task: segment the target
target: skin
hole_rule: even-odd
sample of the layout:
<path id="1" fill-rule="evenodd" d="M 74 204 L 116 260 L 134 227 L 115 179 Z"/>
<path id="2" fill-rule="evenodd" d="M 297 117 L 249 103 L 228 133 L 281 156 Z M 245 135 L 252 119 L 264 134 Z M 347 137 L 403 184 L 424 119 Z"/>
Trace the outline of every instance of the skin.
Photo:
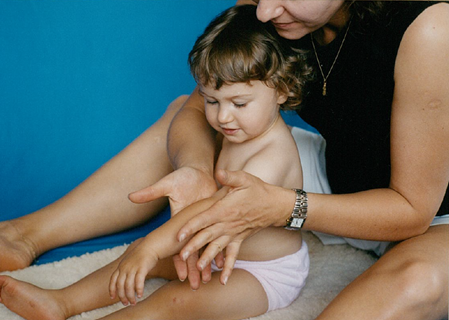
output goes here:
<path id="1" fill-rule="evenodd" d="M 279 118 L 279 110 L 275 108 L 269 108 L 269 106 L 283 104 L 287 99 L 285 95 L 278 96 L 275 89 L 267 87 L 265 84 L 259 81 L 252 81 L 250 84 L 238 83 L 231 85 L 225 85 L 218 90 L 210 87 L 200 86 L 200 93 L 204 97 L 205 105 L 206 117 L 211 126 L 218 132 L 224 135 L 225 141 L 235 144 L 240 143 L 261 137 L 267 130 L 267 128 L 271 128 Z M 270 113 L 265 111 L 270 109 Z"/>
<path id="2" fill-rule="evenodd" d="M 382 319 L 437 319 L 447 316 L 448 278 L 449 226 L 428 227 L 443 198 L 449 178 L 449 155 L 446 150 L 449 137 L 449 90 L 445 84 L 449 83 L 449 67 L 447 60 L 449 53 L 449 5 L 440 3 L 428 9 L 415 20 L 404 35 L 399 49 L 394 76 L 396 83 L 392 108 L 391 141 L 392 168 L 390 186 L 386 188 L 345 195 L 327 195 L 309 194 L 309 214 L 304 228 L 347 237 L 401 242 L 338 296 L 322 314 L 319 319 Z M 181 252 L 192 252 L 210 241 L 218 241 L 225 233 L 228 240 L 230 232 L 240 242 L 248 229 L 264 228 L 268 225 L 282 226 L 291 209 L 279 199 L 289 199 L 291 192 L 264 185 L 243 173 L 227 173 L 223 183 L 245 190 L 241 194 L 223 199 L 209 210 L 191 220 L 179 233 L 180 237 L 189 236 L 202 229 Z M 300 12 L 293 11 L 296 1 L 259 1 L 258 17 L 263 20 L 275 20 L 295 16 L 301 21 Z M 345 17 L 342 6 L 329 21 L 314 35 L 319 43 L 328 43 L 341 25 L 341 17 Z M 251 207 L 242 204 L 238 213 L 217 225 L 217 218 L 237 203 L 249 203 L 251 199 L 265 199 L 259 208 L 253 201 Z M 250 222 L 251 227 L 232 228 L 242 217 Z M 215 252 L 211 249 L 211 255 L 202 255 L 201 262 L 208 263 Z M 268 212 L 262 208 L 274 208 Z M 427 249 L 432 242 L 432 250 Z"/>
<path id="3" fill-rule="evenodd" d="M 204 115 L 203 99 L 195 92 L 189 97 L 181 97 L 175 100 L 160 119 L 114 158 L 109 161 L 70 193 L 56 202 L 33 213 L 10 221 L 0 222 L 0 271 L 26 268 L 39 255 L 51 249 L 75 242 L 123 230 L 142 223 L 156 214 L 167 204 L 166 200 L 157 200 L 167 195 L 173 214 L 194 202 L 212 195 L 216 190 L 216 183 L 212 176 L 215 145 L 215 139 L 213 131 L 208 125 Z M 172 147 L 176 152 L 167 153 L 167 134 L 171 124 L 174 128 L 171 132 L 174 141 L 199 135 L 206 139 L 207 135 L 203 130 L 210 133 L 210 141 L 206 141 L 195 147 L 198 151 L 193 154 L 187 151 L 197 142 L 179 142 L 179 149 Z M 198 288 L 201 282 L 200 274 L 196 270 L 196 258 L 189 258 L 190 273 L 189 278 L 193 288 Z M 179 257 L 175 257 L 175 264 L 181 264 L 180 279 L 185 280 L 188 275 L 184 263 Z M 183 132 L 190 121 L 194 121 L 197 116 L 204 125 L 189 126 L 189 135 Z M 181 163 L 180 170 L 173 171 L 170 158 Z M 131 193 L 149 185 L 142 193 Z M 171 121 L 178 113 L 176 125 Z M 183 146 L 187 148 L 184 156 L 181 150 Z M 137 205 L 127 199 L 130 192 L 129 198 L 135 201 Z M 211 277 L 208 272 L 203 280 Z M 206 164 L 210 159 L 210 167 Z M 95 221 L 103 221 L 100 225 Z M 71 225 L 70 232 L 66 228 Z"/>
<path id="4" fill-rule="evenodd" d="M 124 309 L 104 318 L 107 319 L 238 319 L 256 316 L 265 312 L 268 307 L 268 299 L 262 286 L 253 275 L 243 270 L 236 270 L 231 280 L 219 280 L 219 272 L 213 275 L 209 283 L 200 287 L 198 291 L 192 291 L 188 284 L 176 280 L 176 273 L 170 257 L 178 252 L 185 243 L 176 241 L 176 234 L 180 227 L 193 216 L 203 211 L 233 190 L 223 187 L 210 198 L 201 200 L 180 211 L 165 224 L 130 246 L 123 256 L 71 286 L 60 290 L 46 290 L 0 275 L 0 302 L 26 319 L 65 319 L 76 314 L 115 303 L 118 299 L 126 306 L 132 304 L 133 308 Z M 217 169 L 242 169 L 272 184 L 278 184 L 284 187 L 301 186 L 302 177 L 301 166 L 295 142 L 288 128 L 279 115 L 279 104 L 286 102 L 286 96 L 267 86 L 261 80 L 248 83 L 238 83 L 224 86 L 219 90 L 201 86 L 202 93 L 205 97 L 207 120 L 224 135 L 222 150 L 216 164 Z M 280 258 L 297 252 L 301 247 L 301 233 L 288 231 L 282 228 L 267 228 L 245 240 L 239 253 L 239 259 L 247 261 L 266 261 Z M 138 304 L 136 300 L 142 298 L 145 278 L 163 277 L 172 281 Z M 227 285 L 221 287 L 220 282 Z M 217 300 L 222 302 L 217 306 Z"/>
<path id="5" fill-rule="evenodd" d="M 401 43 L 396 63 L 395 76 L 396 85 L 392 110 L 392 177 L 389 188 L 344 195 L 327 195 L 309 194 L 309 214 L 304 228 L 339 235 L 401 242 L 350 285 L 332 302 L 318 319 L 363 319 L 438 319 L 447 315 L 448 251 L 448 226 L 428 227 L 445 191 L 449 175 L 447 144 L 449 133 L 448 88 L 443 85 L 449 83 L 447 59 L 449 48 L 448 5 L 439 4 L 424 11 L 408 29 Z M 122 199 L 126 194 L 150 184 L 157 184 L 130 197 L 137 202 L 151 201 L 163 195 L 169 195 L 171 203 L 182 207 L 190 204 L 184 202 L 196 193 L 206 197 L 214 193 L 213 167 L 215 151 L 214 135 L 205 118 L 200 96 L 196 90 L 188 100 L 176 101 L 168 110 L 166 115 L 126 149 L 66 197 L 34 214 L 6 223 L 0 223 L 0 268 L 4 270 L 21 268 L 29 265 L 34 257 L 52 248 L 138 224 L 152 215 L 158 206 L 153 202 L 145 206 L 135 206 Z M 191 220 L 178 234 L 179 238 L 185 238 L 202 229 L 182 251 L 187 256 L 211 241 L 219 241 L 222 248 L 227 244 L 227 254 L 235 258 L 241 241 L 258 230 L 270 226 L 282 226 L 290 213 L 295 196 L 292 191 L 263 183 L 254 177 L 241 172 L 218 171 L 215 178 L 222 184 L 240 190 L 218 202 L 196 219 Z M 347 13 L 341 6 L 330 19 L 316 24 L 315 39 L 319 44 L 329 43 L 347 22 Z M 265 15 L 261 8 L 274 10 L 279 5 L 292 5 L 300 1 L 261 0 L 257 14 L 260 19 L 280 19 L 279 14 Z M 199 273 L 192 267 L 196 264 L 189 261 L 189 270 L 179 259 L 178 272 L 184 279 L 188 272 L 192 287 L 199 287 Z M 229 207 L 236 207 L 235 203 L 243 204 L 217 226 L 216 222 Z M 211 248 L 198 264 L 200 268 L 217 254 L 217 248 Z M 98 231 L 96 221 L 107 221 L 103 229 Z M 168 157 L 165 147 L 167 129 L 169 130 Z M 180 190 L 192 190 L 192 194 L 183 197 Z M 258 207 L 248 199 L 263 199 Z M 73 226 L 74 233 L 67 233 L 67 224 Z M 158 181 L 174 169 L 183 168 Z M 133 178 L 123 180 L 121 173 Z M 192 185 L 191 180 L 202 182 Z M 222 273 L 231 273 L 229 268 Z"/>

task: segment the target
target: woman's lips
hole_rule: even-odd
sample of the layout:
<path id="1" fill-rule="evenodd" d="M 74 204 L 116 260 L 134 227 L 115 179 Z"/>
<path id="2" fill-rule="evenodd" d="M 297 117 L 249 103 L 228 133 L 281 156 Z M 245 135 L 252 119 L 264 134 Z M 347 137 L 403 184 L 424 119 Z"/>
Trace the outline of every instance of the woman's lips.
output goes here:
<path id="1" fill-rule="evenodd" d="M 287 22 L 283 23 L 277 22 L 272 22 L 272 23 L 276 29 L 286 30 L 290 29 L 293 25 L 293 22 Z"/>

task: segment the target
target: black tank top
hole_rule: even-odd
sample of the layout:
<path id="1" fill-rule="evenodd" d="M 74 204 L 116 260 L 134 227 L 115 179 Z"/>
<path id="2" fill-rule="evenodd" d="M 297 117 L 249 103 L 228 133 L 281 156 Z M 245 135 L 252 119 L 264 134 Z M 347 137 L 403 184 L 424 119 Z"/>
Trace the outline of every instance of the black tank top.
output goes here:
<path id="1" fill-rule="evenodd" d="M 398 48 L 404 32 L 420 13 L 434 3 L 428 2 L 412 2 L 395 1 L 390 3 L 390 14 L 381 21 L 369 24 L 364 30 L 350 29 L 339 56 L 331 73 L 327 80 L 327 96 L 322 95 L 323 79 L 319 71 L 315 55 L 311 46 L 311 38 L 307 36 L 297 42 L 295 46 L 309 50 L 309 63 L 317 72 L 316 81 L 309 84 L 309 91 L 298 114 L 308 123 L 317 129 L 326 140 L 326 157 L 327 173 L 332 192 L 338 194 L 356 192 L 371 189 L 388 187 L 390 179 L 390 131 L 391 109 L 394 85 L 393 71 Z M 325 76 L 330 68 L 340 47 L 345 32 L 343 31 L 328 45 L 324 47 L 317 46 L 317 51 Z M 448 189 L 437 215 L 449 214 L 449 196 Z"/>

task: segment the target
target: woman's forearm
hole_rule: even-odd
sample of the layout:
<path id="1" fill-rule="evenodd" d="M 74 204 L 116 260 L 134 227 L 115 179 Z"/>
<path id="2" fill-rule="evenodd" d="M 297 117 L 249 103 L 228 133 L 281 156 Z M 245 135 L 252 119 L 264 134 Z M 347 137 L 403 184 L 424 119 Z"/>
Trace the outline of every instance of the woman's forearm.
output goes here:
<path id="1" fill-rule="evenodd" d="M 170 126 L 168 134 L 167 148 L 169 157 L 172 164 L 175 169 L 187 166 L 192 167 L 213 175 L 215 150 L 215 132 L 208 123 L 204 113 L 204 99 L 199 95 L 197 87 L 192 93 L 181 109 L 174 118 Z"/>
<path id="2" fill-rule="evenodd" d="M 344 237 L 383 241 L 397 241 L 406 239 L 420 234 L 426 231 L 424 226 L 430 225 L 429 215 L 420 212 L 413 207 L 402 195 L 391 189 L 386 188 L 366 191 L 351 194 L 337 195 L 309 194 L 309 210 L 308 217 L 304 226 L 308 230 L 318 231 Z"/>

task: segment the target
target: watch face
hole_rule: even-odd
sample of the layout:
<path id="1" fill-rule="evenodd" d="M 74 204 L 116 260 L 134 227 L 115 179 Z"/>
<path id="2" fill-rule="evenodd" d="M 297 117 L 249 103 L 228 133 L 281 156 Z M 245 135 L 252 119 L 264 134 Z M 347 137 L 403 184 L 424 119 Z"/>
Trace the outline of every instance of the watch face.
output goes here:
<path id="1" fill-rule="evenodd" d="M 294 218 L 291 223 L 291 227 L 298 228 L 298 229 L 301 228 L 304 222 L 304 219 L 298 218 Z"/>
<path id="2" fill-rule="evenodd" d="M 306 219 L 298 218 L 292 218 L 287 224 L 285 227 L 285 229 L 290 230 L 300 230 L 305 220 Z"/>

